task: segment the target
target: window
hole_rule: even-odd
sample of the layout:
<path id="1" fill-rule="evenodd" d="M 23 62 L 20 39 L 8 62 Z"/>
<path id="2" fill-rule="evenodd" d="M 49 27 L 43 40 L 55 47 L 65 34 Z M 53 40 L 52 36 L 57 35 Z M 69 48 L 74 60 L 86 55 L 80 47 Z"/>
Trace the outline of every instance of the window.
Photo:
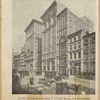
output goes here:
<path id="1" fill-rule="evenodd" d="M 81 42 L 78 42 L 78 48 L 81 48 Z"/>
<path id="2" fill-rule="evenodd" d="M 64 28 L 64 33 L 66 33 L 66 28 Z"/>
<path id="3" fill-rule="evenodd" d="M 64 16 L 62 16 L 62 26 L 64 26 Z"/>
<path id="4" fill-rule="evenodd" d="M 70 63 L 70 67 L 72 67 L 72 63 Z"/>
<path id="5" fill-rule="evenodd" d="M 66 55 L 66 50 L 65 52 L 66 48 L 66 40 L 65 42 L 66 38 L 66 36 L 65 38 L 64 36 L 60 38 L 59 45 L 59 55 L 62 56 Z"/>
<path id="6" fill-rule="evenodd" d="M 33 64 L 31 64 L 30 71 L 33 71 Z"/>
<path id="7" fill-rule="evenodd" d="M 72 42 L 72 38 L 70 38 L 70 44 Z"/>
<path id="8" fill-rule="evenodd" d="M 76 59 L 76 51 L 74 54 L 74 59 Z"/>
<path id="9" fill-rule="evenodd" d="M 81 35 L 79 33 L 78 38 L 79 41 L 81 39 Z"/>
<path id="10" fill-rule="evenodd" d="M 95 59 L 95 52 L 91 52 L 93 53 L 90 53 L 90 57 L 91 59 Z"/>
<path id="11" fill-rule="evenodd" d="M 66 24 L 67 18 L 66 14 L 63 15 L 65 24 Z"/>
<path id="12" fill-rule="evenodd" d="M 63 27 L 63 17 L 61 17 L 61 27 Z"/>
<path id="13" fill-rule="evenodd" d="M 88 44 L 85 44 L 84 46 L 84 50 L 88 50 Z"/>
<path id="14" fill-rule="evenodd" d="M 54 72 L 55 68 L 55 62 L 54 61 L 50 62 L 52 63 L 52 69 Z"/>
<path id="15" fill-rule="evenodd" d="M 46 66 L 43 66 L 44 71 L 46 71 Z"/>
<path id="16" fill-rule="evenodd" d="M 76 40 L 78 40 L 78 36 L 76 36 Z"/>
<path id="17" fill-rule="evenodd" d="M 59 60 L 60 64 L 65 64 L 66 62 L 66 58 L 60 58 Z"/>
<path id="18" fill-rule="evenodd" d="M 30 52 L 29 48 L 28 50 L 28 54 Z"/>
<path id="19" fill-rule="evenodd" d="M 48 21 L 48 27 L 50 27 L 51 23 L 50 18 Z"/>
<path id="20" fill-rule="evenodd" d="M 85 39 L 84 42 L 88 42 L 88 39 Z"/>
<path id="21" fill-rule="evenodd" d="M 84 56 L 84 60 L 88 60 L 88 53 L 85 53 Z"/>
<path id="22" fill-rule="evenodd" d="M 52 27 L 52 45 L 51 43 L 52 47 L 52 50 L 53 52 L 56 48 L 55 44 L 56 46 L 56 27 L 54 27 L 56 26 Z"/>
<path id="23" fill-rule="evenodd" d="M 81 58 L 81 52 L 78 52 L 78 58 Z"/>
<path id="24" fill-rule="evenodd" d="M 84 63 L 84 70 L 83 68 L 84 72 L 86 72 L 88 71 L 88 63 Z"/>
<path id="25" fill-rule="evenodd" d="M 95 49 L 95 43 L 93 43 L 90 45 L 91 49 Z"/>
<path id="26" fill-rule="evenodd" d="M 47 33 L 47 49 L 48 47 L 47 51 L 49 52 L 50 51 L 49 47 L 50 49 L 50 29 Z"/>
<path id="27" fill-rule="evenodd" d="M 72 52 L 70 55 L 70 59 L 72 59 Z"/>
<path id="28" fill-rule="evenodd" d="M 50 69 L 50 62 L 47 62 L 47 68 L 49 72 Z"/>
<path id="29" fill-rule="evenodd" d="M 65 50 L 66 48 L 66 47 L 65 43 L 60 43 L 59 48 L 61 50 Z"/>
<path id="30" fill-rule="evenodd" d="M 70 45 L 70 50 L 72 50 L 72 45 Z"/>
<path id="31" fill-rule="evenodd" d="M 91 36 L 91 41 L 94 41 L 95 39 L 94 35 L 92 38 Z"/>
<path id="32" fill-rule="evenodd" d="M 91 62 L 90 64 L 91 68 L 90 66 L 90 71 L 95 73 L 95 62 Z"/>
<path id="33" fill-rule="evenodd" d="M 31 54 L 33 54 L 33 51 L 31 51 Z"/>
<path id="34" fill-rule="evenodd" d="M 66 51 L 60 51 L 59 54 L 59 56 L 65 56 L 66 55 Z"/>
<path id="35" fill-rule="evenodd" d="M 76 41 L 76 35 L 74 38 L 74 41 Z"/>
<path id="36" fill-rule="evenodd" d="M 74 44 L 74 49 L 76 49 L 76 44 Z"/>
<path id="37" fill-rule="evenodd" d="M 59 28 L 61 28 L 61 17 L 59 20 Z"/>
<path id="38" fill-rule="evenodd" d="M 72 38 L 72 42 L 74 42 L 74 38 Z"/>
<path id="39" fill-rule="evenodd" d="M 60 34 L 58 35 L 61 35 L 61 31 L 57 32 Z"/>

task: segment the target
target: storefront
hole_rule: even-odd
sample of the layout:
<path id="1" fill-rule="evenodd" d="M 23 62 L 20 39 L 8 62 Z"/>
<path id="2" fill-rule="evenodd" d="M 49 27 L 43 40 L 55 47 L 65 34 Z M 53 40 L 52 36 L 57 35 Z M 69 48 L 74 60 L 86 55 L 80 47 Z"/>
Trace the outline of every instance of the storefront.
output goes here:
<path id="1" fill-rule="evenodd" d="M 80 75 L 81 73 L 81 63 L 70 63 L 70 75 Z"/>
<path id="2" fill-rule="evenodd" d="M 66 72 L 67 65 L 62 65 L 64 64 L 60 65 L 59 66 L 59 74 L 62 75 L 67 75 L 67 70 Z"/>

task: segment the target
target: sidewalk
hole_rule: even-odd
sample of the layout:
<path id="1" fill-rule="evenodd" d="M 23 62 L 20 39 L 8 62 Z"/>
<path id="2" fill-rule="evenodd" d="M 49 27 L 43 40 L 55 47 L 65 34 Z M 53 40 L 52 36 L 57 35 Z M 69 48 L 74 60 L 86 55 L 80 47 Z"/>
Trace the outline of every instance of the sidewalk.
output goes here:
<path id="1" fill-rule="evenodd" d="M 67 79 L 62 80 L 70 84 L 73 84 L 82 85 L 82 86 L 90 88 L 95 89 L 95 81 L 91 80 L 83 79 L 75 77 L 70 77 Z"/>
<path id="2" fill-rule="evenodd" d="M 54 84 L 50 85 L 52 86 L 47 86 L 43 84 L 39 84 L 35 85 L 32 86 L 31 84 L 30 87 L 39 91 L 42 90 L 42 93 L 45 94 L 55 94 L 56 92 L 56 85 Z"/>
<path id="3" fill-rule="evenodd" d="M 91 80 L 80 78 L 75 77 L 77 78 L 74 79 L 84 82 L 89 82 L 93 84 L 95 84 L 95 80 Z"/>
<path id="4" fill-rule="evenodd" d="M 95 81 L 91 80 L 83 79 L 75 77 L 70 77 L 66 79 L 62 79 L 62 80 L 58 82 L 67 82 L 71 87 L 72 84 L 81 85 L 84 87 L 82 88 L 89 88 L 94 90 L 95 88 Z M 42 93 L 45 94 L 55 94 L 56 92 L 56 83 L 54 83 L 50 86 L 47 86 L 43 84 L 39 84 L 38 81 L 38 77 L 34 78 L 34 85 L 30 85 L 29 87 L 35 89 L 39 91 L 42 90 Z M 29 85 L 29 77 L 25 76 L 27 77 L 25 77 L 21 80 L 21 84 L 22 86 L 26 86 Z"/>

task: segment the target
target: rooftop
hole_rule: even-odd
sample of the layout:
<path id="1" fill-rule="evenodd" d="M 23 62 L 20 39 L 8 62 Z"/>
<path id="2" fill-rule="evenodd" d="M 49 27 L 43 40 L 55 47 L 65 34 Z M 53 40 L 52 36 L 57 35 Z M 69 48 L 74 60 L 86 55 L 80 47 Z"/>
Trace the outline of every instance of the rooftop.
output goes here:
<path id="1" fill-rule="evenodd" d="M 92 36 L 95 35 L 95 32 L 90 33 L 88 32 L 87 31 L 86 35 L 83 36 L 83 38 L 87 38 Z"/>
<path id="2" fill-rule="evenodd" d="M 36 23 L 35 22 L 42 25 L 43 23 L 41 21 L 34 19 L 33 19 L 25 30 L 24 32 L 26 32 L 32 24 Z"/>
<path id="3" fill-rule="evenodd" d="M 82 30 L 78 30 L 80 31 L 77 31 L 69 35 L 68 34 L 68 38 L 75 36 L 79 34 L 81 34 Z"/>
<path id="4" fill-rule="evenodd" d="M 41 19 L 43 19 L 43 18 L 51 9 L 53 7 L 57 5 L 57 15 L 61 12 L 66 8 L 66 6 L 58 1 L 54 0 L 52 4 L 48 7 L 46 11 L 42 14 Z"/>

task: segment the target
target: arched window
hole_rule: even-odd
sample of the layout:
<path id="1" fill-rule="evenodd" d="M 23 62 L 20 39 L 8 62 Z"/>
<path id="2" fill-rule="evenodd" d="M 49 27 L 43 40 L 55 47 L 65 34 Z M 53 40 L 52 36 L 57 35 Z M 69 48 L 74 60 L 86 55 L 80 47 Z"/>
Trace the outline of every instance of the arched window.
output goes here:
<path id="1" fill-rule="evenodd" d="M 65 50 L 66 48 L 66 37 L 64 36 L 60 38 L 59 45 L 59 50 Z"/>
<path id="2" fill-rule="evenodd" d="M 66 37 L 64 36 L 62 36 L 59 41 L 59 56 L 63 56 L 66 55 Z"/>

